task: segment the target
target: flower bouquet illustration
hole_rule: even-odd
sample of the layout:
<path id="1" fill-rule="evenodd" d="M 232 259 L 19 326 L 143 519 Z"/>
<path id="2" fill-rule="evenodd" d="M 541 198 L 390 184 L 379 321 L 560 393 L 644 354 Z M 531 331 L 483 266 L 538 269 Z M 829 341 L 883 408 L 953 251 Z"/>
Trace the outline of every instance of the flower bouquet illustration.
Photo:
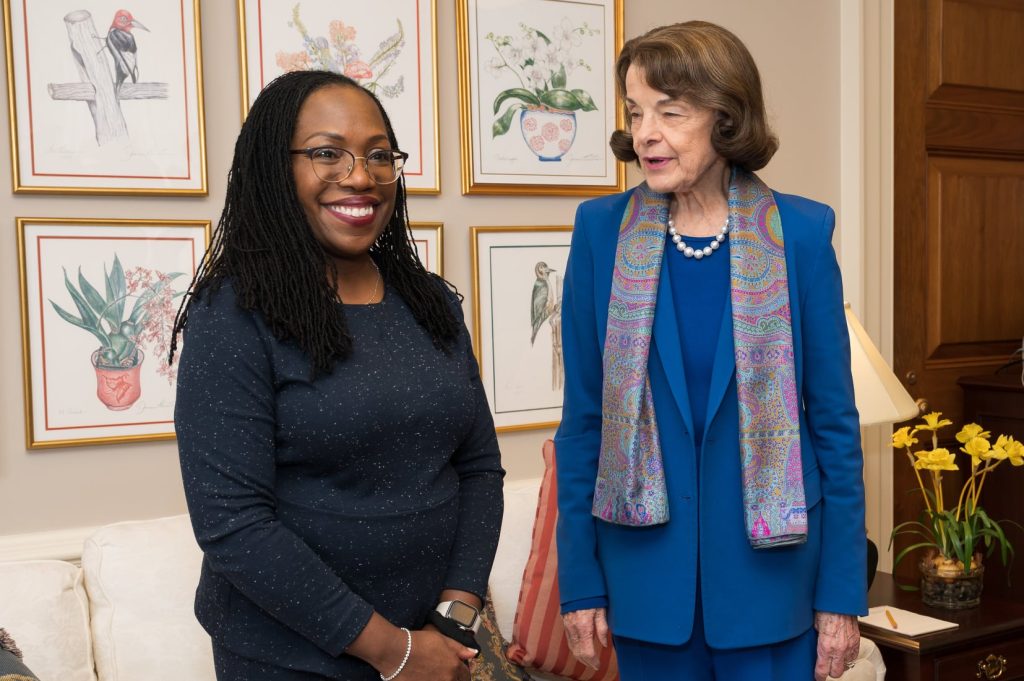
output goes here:
<path id="1" fill-rule="evenodd" d="M 109 273 L 104 262 L 103 293 L 86 279 L 79 268 L 77 288 L 64 270 L 65 286 L 78 312 L 77 317 L 49 299 L 52 307 L 63 320 L 90 333 L 101 343 L 91 354 L 91 362 L 95 370 L 97 385 L 96 396 L 109 409 L 115 411 L 127 410 L 141 397 L 140 368 L 145 357 L 143 345 L 159 360 L 167 355 L 175 312 L 174 300 L 182 296 L 185 291 L 175 292 L 170 282 L 184 274 L 180 272 L 168 273 L 138 267 L 125 271 L 115 252 Z M 157 373 L 172 382 L 175 377 L 174 367 L 158 360 Z"/>
<path id="2" fill-rule="evenodd" d="M 357 29 L 339 19 L 329 22 L 327 37 L 311 35 L 300 16 L 301 2 L 293 7 L 290 25 L 298 31 L 302 38 L 303 50 L 295 52 L 279 51 L 276 56 L 276 64 L 286 72 L 305 70 L 328 70 L 351 78 L 378 96 L 394 99 L 404 92 L 404 78 L 400 75 L 392 81 L 386 83 L 386 77 L 398 59 L 405 44 L 405 34 L 400 20 L 396 19 L 397 31 L 379 43 L 372 57 L 364 60 L 360 46 L 356 43 Z"/>
<path id="3" fill-rule="evenodd" d="M 485 37 L 492 45 L 497 54 L 488 63 L 489 70 L 498 78 L 512 73 L 520 85 L 503 90 L 495 97 L 492 110 L 496 118 L 492 126 L 492 138 L 508 133 L 517 114 L 523 140 L 540 161 L 559 161 L 572 147 L 577 131 L 576 111 L 597 111 L 593 98 L 583 89 L 568 87 L 571 76 L 578 70 L 590 71 L 592 66 L 573 54 L 584 39 L 600 33 L 585 23 L 573 25 L 568 18 L 563 18 L 560 23 L 547 33 L 521 22 L 517 36 L 488 33 Z M 507 101 L 511 103 L 502 111 Z"/>

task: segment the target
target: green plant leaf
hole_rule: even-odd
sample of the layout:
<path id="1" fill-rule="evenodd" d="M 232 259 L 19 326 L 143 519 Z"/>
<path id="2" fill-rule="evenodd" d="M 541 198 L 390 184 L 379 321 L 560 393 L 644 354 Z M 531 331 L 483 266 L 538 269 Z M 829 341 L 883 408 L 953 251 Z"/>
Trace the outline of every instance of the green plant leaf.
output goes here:
<path id="1" fill-rule="evenodd" d="M 543 92 L 540 96 L 541 102 L 551 108 L 567 111 L 574 111 L 582 109 L 584 105 L 574 93 L 565 89 L 553 89 Z"/>
<path id="2" fill-rule="evenodd" d="M 506 133 L 510 128 L 512 119 L 517 111 L 525 107 L 520 104 L 512 104 L 499 118 L 495 120 L 492 126 L 492 137 L 497 137 Z"/>
<path id="3" fill-rule="evenodd" d="M 109 309 L 105 317 L 112 324 L 112 329 L 116 330 L 123 318 L 125 304 L 125 300 L 127 293 L 124 270 L 116 253 L 108 279 L 109 283 L 108 291 L 112 292 L 112 297 L 108 297 L 108 305 Z"/>
<path id="4" fill-rule="evenodd" d="M 991 519 L 983 509 L 979 507 L 976 511 L 977 516 L 985 526 L 987 531 L 991 533 L 997 540 L 1000 546 L 1001 559 L 1004 566 L 1007 565 L 1009 554 L 1012 553 L 1012 546 L 1005 534 L 999 522 Z"/>
<path id="5" fill-rule="evenodd" d="M 120 366 L 122 362 L 132 356 L 135 350 L 136 345 L 132 340 L 119 331 L 110 334 L 110 347 L 113 351 L 115 355 L 115 363 Z"/>
<path id="6" fill-rule="evenodd" d="M 916 549 L 929 547 L 939 550 L 940 548 L 938 544 L 933 541 L 926 542 L 919 542 L 906 547 L 895 556 L 893 560 L 893 567 L 899 564 L 904 557 Z"/>
<path id="7" fill-rule="evenodd" d="M 557 72 L 553 73 L 550 81 L 553 88 L 559 88 L 564 89 L 566 86 L 567 75 L 563 63 Z"/>
<path id="8" fill-rule="evenodd" d="M 54 309 L 61 318 L 70 323 L 91 333 L 100 340 L 101 344 L 106 345 L 107 339 L 106 335 L 92 327 L 85 324 L 78 318 L 67 312 L 51 300 L 49 301 Z"/>
<path id="9" fill-rule="evenodd" d="M 964 548 L 964 552 L 968 559 L 965 561 L 965 565 L 969 566 L 971 557 L 973 556 L 976 543 L 979 538 L 975 533 L 975 529 L 972 522 L 966 519 L 961 524 L 961 531 L 963 539 Z"/>
<path id="10" fill-rule="evenodd" d="M 106 302 L 101 294 L 88 281 L 83 274 L 79 266 L 78 275 L 78 279 L 79 289 L 95 313 L 99 316 L 106 307 Z"/>
<path id="11" fill-rule="evenodd" d="M 580 108 L 584 111 L 596 111 L 597 107 L 593 100 L 588 93 L 580 89 L 574 89 L 570 91 L 579 99 L 583 106 Z"/>
<path id="12" fill-rule="evenodd" d="M 493 107 L 493 113 L 497 114 L 502 103 L 509 99 L 517 99 L 526 103 L 540 106 L 540 101 L 535 94 L 530 91 L 523 88 L 510 88 L 499 93 L 494 102 Z"/>
<path id="13" fill-rule="evenodd" d="M 931 528 L 918 521 L 906 521 L 894 527 L 890 535 L 890 540 L 887 548 L 891 551 L 895 539 L 897 535 L 906 534 L 916 534 L 930 539 L 934 538 Z M 922 528 L 918 530 L 904 529 L 912 526 Z"/>
<path id="14" fill-rule="evenodd" d="M 88 330 L 96 329 L 102 331 L 99 318 L 88 303 L 86 299 L 78 291 L 70 281 L 65 268 L 64 275 L 65 286 L 77 308 L 82 322 Z"/>
<path id="15" fill-rule="evenodd" d="M 536 34 L 543 40 L 544 40 L 547 45 L 551 45 L 551 40 L 543 33 L 537 29 L 533 29 Z"/>

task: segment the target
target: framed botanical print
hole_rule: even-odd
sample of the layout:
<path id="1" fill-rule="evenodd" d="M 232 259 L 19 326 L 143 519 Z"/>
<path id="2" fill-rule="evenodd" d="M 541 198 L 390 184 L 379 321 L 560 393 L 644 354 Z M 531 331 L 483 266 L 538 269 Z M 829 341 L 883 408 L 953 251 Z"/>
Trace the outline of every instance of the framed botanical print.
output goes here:
<path id="1" fill-rule="evenodd" d="M 275 77 L 289 71 L 320 69 L 337 72 L 352 78 L 377 96 L 391 120 L 400 148 L 410 154 L 403 173 L 407 190 L 414 194 L 436 194 L 440 192 L 436 57 L 436 0 L 390 0 L 386 3 L 338 2 L 334 0 L 238 0 L 243 119 L 261 89 Z"/>
<path id="2" fill-rule="evenodd" d="M 129 11 L 113 0 L 97 0 L 84 9 L 81 0 L 2 0 L 7 54 L 13 192 L 22 193 L 206 195 L 207 191 L 199 0 L 150 0 Z"/>
<path id="3" fill-rule="evenodd" d="M 612 153 L 607 143 L 613 131 L 623 124 L 622 108 L 616 105 L 613 69 L 615 58 L 622 45 L 622 0 L 456 0 L 460 115 L 462 151 L 462 190 L 464 194 L 533 194 L 596 195 L 624 190 L 625 170 Z"/>
<path id="4" fill-rule="evenodd" d="M 483 383 L 498 432 L 556 426 L 560 420 L 564 385 L 561 333 L 561 301 L 563 279 L 568 258 L 572 228 L 567 226 L 538 227 L 472 227 L 471 232 L 475 348 Z"/>
<path id="5" fill-rule="evenodd" d="M 176 311 L 192 280 L 210 238 L 210 221 L 192 221 L 17 218 L 27 445 L 29 449 L 129 441 L 169 439 L 174 437 L 173 414 L 176 384 L 176 366 L 167 362 Z"/>
<path id="6" fill-rule="evenodd" d="M 444 273 L 443 244 L 443 224 L 431 222 L 414 222 L 410 223 L 412 230 L 414 245 L 421 260 L 428 271 L 443 277 Z"/>

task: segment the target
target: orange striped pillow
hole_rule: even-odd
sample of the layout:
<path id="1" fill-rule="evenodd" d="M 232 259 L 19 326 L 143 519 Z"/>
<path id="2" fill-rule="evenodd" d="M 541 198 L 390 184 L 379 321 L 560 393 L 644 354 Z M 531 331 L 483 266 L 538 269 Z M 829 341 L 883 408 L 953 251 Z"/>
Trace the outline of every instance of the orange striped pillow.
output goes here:
<path id="1" fill-rule="evenodd" d="M 560 613 L 560 603 L 557 576 L 557 553 L 555 549 L 555 530 L 557 518 L 557 487 L 555 475 L 555 448 L 552 440 L 547 440 L 543 447 L 545 470 L 541 484 L 530 554 L 524 572 L 512 633 L 512 642 L 507 651 L 508 658 L 516 663 L 530 668 L 580 681 L 618 681 L 619 675 L 613 650 L 610 645 L 603 650 L 598 671 L 587 667 L 572 654 L 567 643 Z"/>

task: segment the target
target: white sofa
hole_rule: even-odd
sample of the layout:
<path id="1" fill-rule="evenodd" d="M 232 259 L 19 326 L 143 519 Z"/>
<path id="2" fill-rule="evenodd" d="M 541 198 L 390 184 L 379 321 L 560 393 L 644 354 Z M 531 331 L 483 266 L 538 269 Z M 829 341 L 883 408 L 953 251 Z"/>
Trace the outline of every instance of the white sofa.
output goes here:
<path id="1" fill-rule="evenodd" d="M 44 681 L 215 681 L 209 639 L 194 618 L 192 607 L 201 558 L 186 515 L 151 520 L 120 522 L 90 532 L 81 551 L 80 566 L 72 559 L 0 560 L 0 622 L 23 651 L 25 664 Z M 522 575 L 528 556 L 540 482 L 540 478 L 505 483 L 505 510 L 500 541 L 489 584 L 498 626 L 506 639 L 510 638 Z M 875 667 L 867 658 L 857 665 L 862 668 L 843 676 L 843 681 L 876 681 Z M 877 649 L 863 651 L 877 656 Z"/>

